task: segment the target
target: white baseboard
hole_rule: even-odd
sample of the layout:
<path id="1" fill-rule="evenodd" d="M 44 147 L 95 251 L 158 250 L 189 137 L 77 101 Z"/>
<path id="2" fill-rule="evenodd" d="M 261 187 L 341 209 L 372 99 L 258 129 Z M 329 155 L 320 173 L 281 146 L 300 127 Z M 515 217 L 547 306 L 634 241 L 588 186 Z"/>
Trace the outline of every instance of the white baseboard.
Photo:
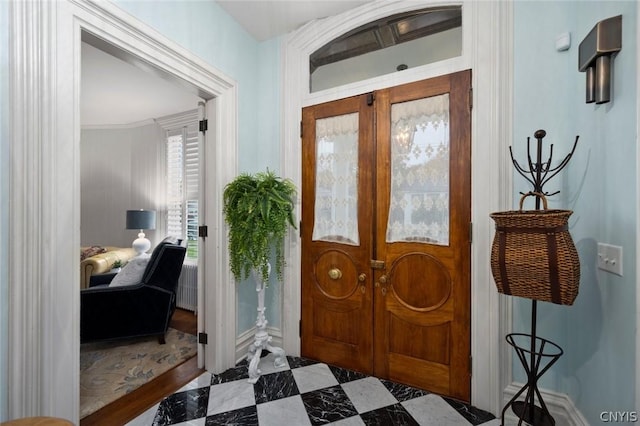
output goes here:
<path id="1" fill-rule="evenodd" d="M 589 426 L 589 424 L 576 407 L 571 399 L 565 394 L 552 392 L 544 389 L 540 389 L 541 395 L 550 413 L 554 419 L 556 425 L 577 426 Z M 505 388 L 503 395 L 504 396 L 503 407 L 509 402 L 517 392 L 521 389 L 524 384 L 514 382 Z M 515 415 L 510 407 L 505 414 L 504 425 L 516 425 L 519 419 Z M 522 395 L 517 400 L 524 400 L 524 395 Z M 502 413 L 497 413 L 498 417 Z"/>
<path id="2" fill-rule="evenodd" d="M 239 362 L 247 356 L 249 346 L 254 342 L 255 327 L 248 330 L 236 337 L 236 353 L 235 355 L 236 363 Z M 283 347 L 282 329 L 267 327 L 267 331 L 272 338 L 271 345 L 277 347 Z"/>

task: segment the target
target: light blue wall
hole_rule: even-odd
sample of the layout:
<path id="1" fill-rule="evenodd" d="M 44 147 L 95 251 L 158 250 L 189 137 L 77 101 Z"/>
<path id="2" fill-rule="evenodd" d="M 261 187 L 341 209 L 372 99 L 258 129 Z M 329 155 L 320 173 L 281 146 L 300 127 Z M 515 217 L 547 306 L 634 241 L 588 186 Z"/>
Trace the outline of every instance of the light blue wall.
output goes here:
<path id="1" fill-rule="evenodd" d="M 280 157 L 280 150 L 275 148 L 281 143 L 280 115 L 281 107 L 280 62 L 280 38 L 274 38 L 260 44 L 258 61 L 260 65 L 256 70 L 255 78 L 257 83 L 258 91 L 252 100 L 259 112 L 255 117 L 258 130 L 252 137 L 251 155 L 239 161 L 242 170 L 252 171 L 269 169 L 279 173 Z M 237 329 L 240 333 L 254 327 L 256 319 L 257 294 L 255 290 L 255 282 L 250 279 L 238 286 L 238 302 Z M 271 327 L 280 328 L 281 324 L 281 284 L 272 277 L 268 289 L 265 293 L 265 314 Z"/>
<path id="2" fill-rule="evenodd" d="M 8 259 L 7 253 L 8 243 L 8 219 L 9 211 L 8 207 L 9 189 L 8 181 L 9 173 L 8 165 L 9 161 L 8 115 L 9 107 L 8 74 L 9 61 L 8 56 L 9 29 L 8 24 L 8 2 L 0 0 L 0 201 L 0 338 L 0 422 L 6 420 L 7 401 L 6 384 L 8 337 Z"/>
<path id="3" fill-rule="evenodd" d="M 259 43 L 254 39 L 214 2 L 204 2 L 164 1 L 160 2 L 138 1 L 117 1 L 122 8 L 212 65 L 237 82 L 238 90 L 238 166 L 239 172 L 253 172 L 269 169 L 278 172 L 280 163 L 280 63 L 279 40 L 275 39 Z M 253 280 L 238 284 L 237 334 L 253 328 L 256 318 L 257 299 Z M 273 281 L 266 297 L 267 315 L 271 326 L 280 327 L 280 314 L 279 299 L 280 285 Z"/>
<path id="4" fill-rule="evenodd" d="M 568 153 L 576 135 L 581 136 L 577 150 L 567 169 L 556 177 L 545 189 L 550 192 L 560 190 L 561 194 L 551 197 L 550 208 L 571 209 L 570 230 L 579 253 L 581 264 L 581 280 L 579 294 L 573 306 L 562 306 L 538 302 L 538 335 L 551 340 L 563 347 L 565 355 L 543 378 L 541 387 L 567 394 L 590 424 L 600 424 L 600 412 L 634 410 L 635 393 L 636 285 L 636 143 L 637 3 L 614 1 L 567 1 L 563 2 L 517 1 L 515 5 L 514 39 L 515 59 L 514 126 L 513 143 L 516 159 L 525 160 L 527 139 L 538 129 L 546 129 L 545 146 L 554 143 L 554 157 L 559 159 Z M 599 20 L 623 14 L 623 48 L 614 61 L 612 103 L 600 105 L 585 103 L 585 74 L 578 72 L 578 45 Z M 595 269 L 597 241 L 624 247 L 624 278 Z M 531 303 L 517 298 L 514 304 L 514 331 L 529 333 Z M 555 36 L 567 31 L 571 32 L 572 42 L 570 50 L 561 53 L 555 50 Z M 514 195 L 529 190 L 528 184 L 519 176 L 514 182 Z M 513 364 L 517 380 L 525 380 L 518 360 Z"/>
<path id="5" fill-rule="evenodd" d="M 273 149 L 281 144 L 281 95 L 282 91 L 281 80 L 281 54 L 280 49 L 281 41 L 280 37 L 259 43 L 258 58 L 259 67 L 254 76 L 258 87 L 256 95 L 253 99 L 259 113 L 256 118 L 258 122 L 258 132 L 251 136 L 252 155 L 247 160 L 247 170 L 264 170 L 268 168 L 278 173 L 280 166 L 280 149 Z"/>

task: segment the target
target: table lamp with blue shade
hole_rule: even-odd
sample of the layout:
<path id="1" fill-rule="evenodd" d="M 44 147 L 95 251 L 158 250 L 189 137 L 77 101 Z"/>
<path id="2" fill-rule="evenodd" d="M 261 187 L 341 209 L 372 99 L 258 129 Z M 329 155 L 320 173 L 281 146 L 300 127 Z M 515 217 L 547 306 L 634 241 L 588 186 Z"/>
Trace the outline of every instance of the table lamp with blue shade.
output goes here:
<path id="1" fill-rule="evenodd" d="M 137 239 L 133 241 L 132 248 L 136 251 L 138 256 L 139 256 L 147 252 L 151 246 L 150 240 L 145 237 L 144 230 L 151 230 L 155 229 L 156 223 L 156 212 L 152 210 L 126 210 L 126 229 L 137 229 L 140 231 Z"/>

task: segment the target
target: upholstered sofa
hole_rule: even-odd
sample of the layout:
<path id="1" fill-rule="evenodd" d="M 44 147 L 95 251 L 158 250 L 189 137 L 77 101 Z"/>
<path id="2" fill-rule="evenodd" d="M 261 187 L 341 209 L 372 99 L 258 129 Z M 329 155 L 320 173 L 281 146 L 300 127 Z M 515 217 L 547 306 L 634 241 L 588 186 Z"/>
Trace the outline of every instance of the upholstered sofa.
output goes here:
<path id="1" fill-rule="evenodd" d="M 119 260 L 124 264 L 136 255 L 135 249 L 127 248 L 107 246 L 99 248 L 106 250 L 105 251 L 83 259 L 80 263 L 80 289 L 88 288 L 89 286 L 92 275 L 103 274 L 108 272 L 112 269 L 115 262 Z M 89 250 L 89 247 L 83 247 L 81 250 L 81 255 Z"/>

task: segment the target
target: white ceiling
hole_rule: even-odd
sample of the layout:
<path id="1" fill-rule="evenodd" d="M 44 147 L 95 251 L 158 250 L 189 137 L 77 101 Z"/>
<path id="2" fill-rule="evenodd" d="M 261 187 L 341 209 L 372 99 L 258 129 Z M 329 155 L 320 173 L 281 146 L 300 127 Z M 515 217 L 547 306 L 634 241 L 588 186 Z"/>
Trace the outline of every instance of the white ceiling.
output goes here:
<path id="1" fill-rule="evenodd" d="M 199 98 L 177 85 L 142 70 L 86 43 L 82 43 L 81 62 L 82 79 L 81 84 L 81 126 L 96 126 L 125 125 L 139 122 L 197 108 Z"/>
<path id="2" fill-rule="evenodd" d="M 81 120 L 82 126 L 95 126 L 126 125 L 194 109 L 200 99 L 177 85 L 142 70 L 86 43 L 82 43 Z M 217 0 L 218 4 L 258 41 L 262 41 L 291 32 L 307 22 L 338 14 L 373 0 L 285 0 L 277 1 L 233 0 Z"/>

